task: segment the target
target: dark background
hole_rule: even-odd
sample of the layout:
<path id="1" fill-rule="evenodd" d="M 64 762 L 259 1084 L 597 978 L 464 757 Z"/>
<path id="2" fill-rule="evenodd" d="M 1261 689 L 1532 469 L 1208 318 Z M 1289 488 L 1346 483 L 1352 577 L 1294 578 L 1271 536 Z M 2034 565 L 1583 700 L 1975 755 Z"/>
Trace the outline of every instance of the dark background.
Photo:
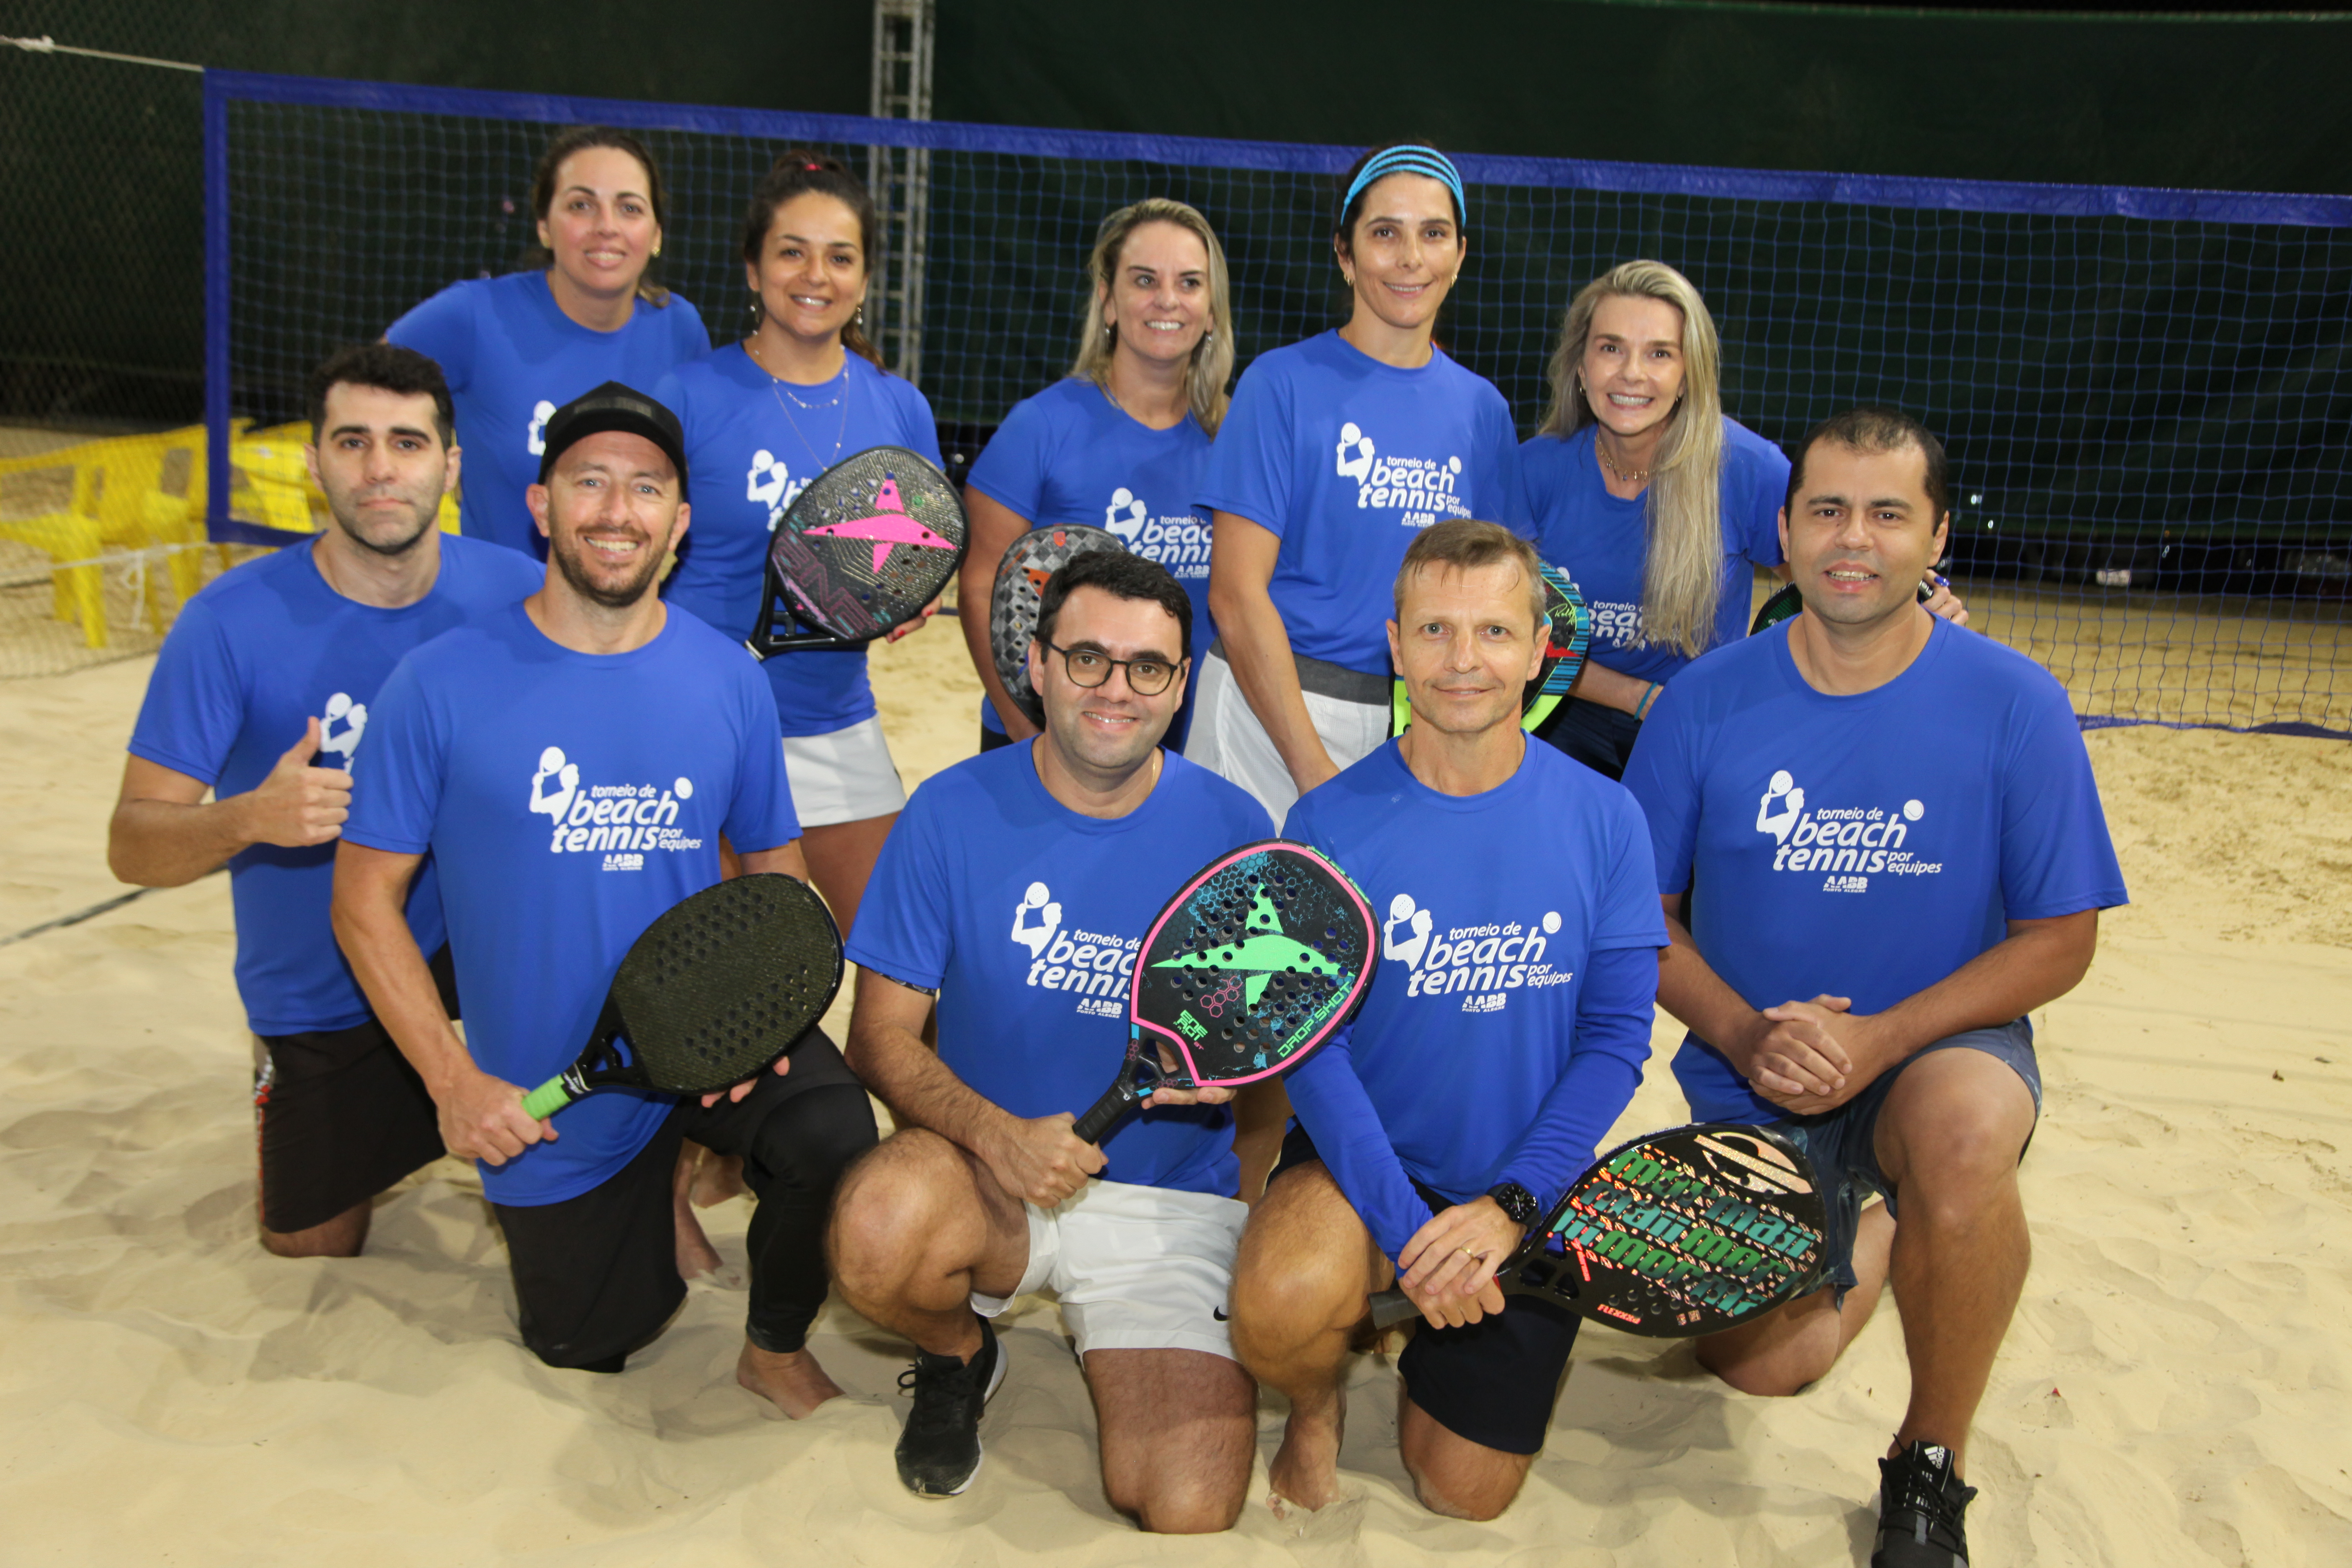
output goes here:
<path id="1" fill-rule="evenodd" d="M 1435 8 L 1316 0 L 1209 0 L 1142 13 L 1078 0 L 941 0 L 933 111 L 943 119 L 1357 144 L 1406 132 L 1462 151 L 1939 176 L 2339 193 L 2352 186 L 2352 19 L 2051 16 L 1827 6 L 1472 0 Z M 0 48 L 0 197 L 11 220 L 0 266 L 0 417 L 77 426 L 193 421 L 201 410 L 201 201 L 199 79 L 192 74 Z M 391 7 L 242 0 L 15 0 L 0 5 L 0 33 L 247 70 L 852 113 L 866 109 L 871 11 L 865 0 L 680 0 L 657 7 L 512 0 L 493 7 L 428 0 Z"/>

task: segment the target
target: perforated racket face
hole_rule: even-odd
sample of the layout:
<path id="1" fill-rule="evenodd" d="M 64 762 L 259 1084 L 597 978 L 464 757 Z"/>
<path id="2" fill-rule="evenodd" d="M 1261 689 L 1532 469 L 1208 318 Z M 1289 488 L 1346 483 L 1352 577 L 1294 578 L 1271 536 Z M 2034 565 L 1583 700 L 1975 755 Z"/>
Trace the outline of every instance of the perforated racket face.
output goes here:
<path id="1" fill-rule="evenodd" d="M 775 530 L 769 562 L 797 615 L 827 633 L 845 638 L 876 637 L 916 617 L 954 575 L 968 534 L 963 505 L 952 481 L 921 456 L 903 447 L 878 447 L 850 456 L 825 470 L 796 498 Z"/>
<path id="2" fill-rule="evenodd" d="M 665 913 L 632 945 L 616 975 L 612 994 L 638 1067 L 652 1088 L 680 1095 L 711 1093 L 765 1069 L 821 1017 L 839 988 L 843 969 L 841 942 L 829 913 L 814 891 L 791 876 L 755 873 L 727 880 L 691 896 Z"/>
<path id="3" fill-rule="evenodd" d="M 1823 1268 L 1824 1207 L 1807 1160 L 1795 1144 L 1771 1128 L 1708 1124 L 1652 1136 L 1615 1150 L 1570 1193 L 1552 1218 L 1544 1253 L 1518 1263 L 1519 1283 L 1536 1289 L 1568 1286 L 1579 1310 L 1633 1333 L 1654 1337 L 1685 1337 L 1707 1333 L 1754 1315 L 1759 1307 L 1795 1295 L 1812 1282 Z"/>
<path id="4" fill-rule="evenodd" d="M 1163 910 L 1146 937 L 1129 998 L 1132 1020 L 1171 1041 L 1195 1081 L 1239 1084 L 1276 1073 L 1301 1059 L 1346 1022 L 1364 996 L 1377 956 L 1370 908 L 1343 872 L 1323 857 L 1296 843 L 1270 841 L 1238 848 L 1200 873 Z"/>
<path id="5" fill-rule="evenodd" d="M 1009 692 L 1035 722 L 1042 717 L 1028 678 L 1027 654 L 1035 631 L 1044 587 L 1054 572 L 1076 555 L 1098 551 L 1125 552 L 1125 544 L 1108 531 L 1085 525 L 1054 525 L 1031 530 L 1015 540 L 1000 563 L 993 584 L 989 621 L 991 649 L 996 670 Z"/>

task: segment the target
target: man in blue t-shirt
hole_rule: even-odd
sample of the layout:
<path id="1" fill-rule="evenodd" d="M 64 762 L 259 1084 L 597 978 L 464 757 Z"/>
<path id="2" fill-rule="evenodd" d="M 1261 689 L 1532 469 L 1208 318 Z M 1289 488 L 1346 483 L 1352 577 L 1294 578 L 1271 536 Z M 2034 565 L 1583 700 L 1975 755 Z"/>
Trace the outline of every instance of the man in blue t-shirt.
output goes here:
<path id="1" fill-rule="evenodd" d="M 1028 670 L 1045 712 L 1043 734 L 950 768 L 919 788 L 886 844 L 846 952 L 862 970 L 849 1046 L 852 1062 L 902 1129 L 846 1177 L 834 1217 L 831 1255 L 842 1296 L 866 1317 L 915 1342 L 914 1401 L 896 1455 L 901 1481 L 921 1497 L 960 1494 L 979 1468 L 981 1409 L 1004 1373 L 991 1321 L 1017 1295 L 1055 1289 L 1094 1395 L 1110 1503 L 1156 1532 L 1222 1531 L 1239 1515 L 1255 1453 L 1255 1386 L 1234 1358 L 1224 1315 L 1243 1218 L 1227 1090 L 1158 1091 L 1097 1146 L 1076 1137 L 1072 1121 L 1108 1088 L 1126 1053 L 1129 978 L 1146 931 L 1165 901 L 1217 856 L 1270 836 L 1272 824 L 1245 793 L 1159 746 L 1179 704 L 1191 656 L 1191 600 L 1163 565 L 1128 553 L 1078 555 L 1047 580 Z M 919 1037 L 936 999 L 938 1054 Z"/>
<path id="2" fill-rule="evenodd" d="M 469 617 L 520 600 L 541 575 L 527 560 L 490 545 L 439 534 L 436 510 L 460 474 L 450 395 L 434 362 L 404 348 L 376 343 L 339 352 L 311 374 L 308 400 L 315 442 L 304 454 L 333 519 L 319 536 L 226 573 L 186 605 L 160 653 L 133 733 L 108 851 L 116 876 L 144 886 L 179 886 L 227 864 L 237 932 L 236 983 L 257 1045 L 255 1089 L 262 1244 L 278 1256 L 356 1256 L 368 1234 L 372 1198 L 443 1152 L 431 1100 L 373 1014 L 327 927 L 335 841 L 347 815 L 353 762 L 383 680 L 404 653 Z M 441 908 L 429 866 L 413 888 L 404 913 L 407 940 L 447 983 Z"/>
<path id="3" fill-rule="evenodd" d="M 1969 1426 L 2021 1287 L 2031 1247 L 2014 1173 L 2037 1120 L 2041 1084 L 2026 1015 L 2072 989 L 2093 959 L 2099 910 L 2127 898 L 2065 690 L 2030 659 L 1936 618 L 1914 601 L 1922 569 L 1943 550 L 1949 517 L 1943 447 L 1917 421 L 1886 409 L 1858 409 L 1818 426 L 1797 453 L 1780 529 L 1805 614 L 1696 661 L 1659 700 L 1630 758 L 1624 782 L 1647 811 L 1673 945 L 1662 964 L 1659 1002 L 1691 1028 L 1674 1066 L 1697 1119 L 1780 1121 L 1809 1151 L 1830 1202 L 1831 1287 L 1699 1345 L 1700 1363 L 1744 1392 L 1791 1394 L 1824 1373 L 1868 1318 L 1891 1275 L 1911 1371 L 1910 1403 L 1883 1465 L 1876 1568 L 1965 1562 L 1963 1470 Z"/>
<path id="4" fill-rule="evenodd" d="M 1250 1371 L 1290 1397 L 1291 1415 L 1269 1478 L 1276 1497 L 1313 1510 L 1336 1500 L 1345 1373 L 1370 1292 L 1399 1282 L 1426 1320 L 1402 1355 L 1399 1447 L 1423 1503 L 1448 1516 L 1490 1520 L 1510 1504 L 1542 1444 L 1578 1323 L 1564 1309 L 1500 1297 L 1495 1271 L 1580 1173 L 1641 1080 L 1664 930 L 1652 895 L 1644 825 L 1624 789 L 1527 737 L 1518 726 L 1520 692 L 1543 658 L 1544 592 L 1534 548 L 1498 524 L 1455 519 L 1417 536 L 1396 579 L 1388 644 L 1413 708 L 1407 731 L 1298 800 L 1284 831 L 1336 859 L 1382 917 L 1381 970 L 1351 1028 L 1286 1078 L 1297 1124 L 1247 1229 L 1233 1299 L 1234 1337 Z"/>
<path id="5" fill-rule="evenodd" d="M 335 930 L 377 1012 L 431 1092 L 450 1152 L 475 1159 L 508 1244 L 524 1343 L 551 1365 L 611 1372 L 660 1331 L 685 1294 L 673 1251 L 671 1178 L 682 1137 L 743 1161 L 760 1204 L 750 1231 L 751 1312 L 737 1379 L 795 1416 L 839 1393 L 805 1348 L 805 1333 L 826 1292 L 820 1238 L 835 1178 L 876 1136 L 868 1103 L 831 1043 L 813 1028 L 772 1073 L 694 1102 L 648 1091 L 605 1089 L 537 1121 L 523 1109 L 522 1093 L 568 1067 L 590 1038 L 620 960 L 655 918 L 719 879 L 722 833 L 750 872 L 806 874 L 764 679 L 739 645 L 651 593 L 661 561 L 688 525 L 682 435 L 668 409 L 628 387 L 608 383 L 555 412 L 530 508 L 550 545 L 543 586 L 526 600 L 422 647 L 402 662 L 380 694 L 337 866 Z M 438 868 L 467 1033 L 457 1037 L 399 923 L 400 900 L 427 853 Z"/>

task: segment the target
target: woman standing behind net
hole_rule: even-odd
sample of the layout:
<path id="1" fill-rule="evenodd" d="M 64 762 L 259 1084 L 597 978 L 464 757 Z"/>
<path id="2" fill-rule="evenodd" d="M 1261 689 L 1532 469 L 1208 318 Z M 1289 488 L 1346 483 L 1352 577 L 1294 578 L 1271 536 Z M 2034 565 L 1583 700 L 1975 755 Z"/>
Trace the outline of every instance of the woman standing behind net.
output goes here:
<path id="1" fill-rule="evenodd" d="M 965 637 L 987 694 L 981 713 L 982 751 L 1035 735 L 1037 728 L 1012 701 L 997 675 L 989 642 L 989 609 L 995 571 L 1013 541 L 1033 527 L 1083 524 L 1108 530 L 1134 552 L 1164 564 L 1194 601 L 1196 648 L 1214 638 L 1208 614 L 1209 523 L 1193 507 L 1206 471 L 1211 440 L 1224 415 L 1234 357 L 1225 258 L 1212 227 L 1197 209 L 1155 197 L 1120 208 L 1102 223 L 1087 266 L 1093 287 L 1077 357 L 1067 377 L 1015 405 L 973 466 L 966 488 L 971 535 L 959 591 Z M 1164 743 L 1181 752 L 1204 659 L 1195 658 L 1188 697 Z"/>
<path id="2" fill-rule="evenodd" d="M 1349 172 L 1332 240 L 1351 299 L 1347 325 L 1260 356 L 1244 375 L 1211 458 L 1201 507 L 1214 513 L 1210 600 L 1222 637 L 1207 660 L 1186 755 L 1250 790 L 1279 822 L 1297 797 L 1370 752 L 1388 736 L 1391 679 L 1386 636 L 1394 575 L 1418 531 L 1448 517 L 1480 517 L 1531 536 L 1521 491 L 1517 431 L 1500 392 L 1433 344 L 1436 315 L 1466 260 L 1465 211 L 1459 174 L 1440 152 L 1400 143 L 1370 152 Z"/>
<path id="3" fill-rule="evenodd" d="M 1667 681 L 1706 650 L 1746 635 L 1753 566 L 1783 570 L 1778 524 L 1791 466 L 1778 447 L 1721 412 L 1718 332 L 1699 292 L 1682 273 L 1656 260 L 1621 263 L 1583 288 L 1571 301 L 1549 369 L 1552 404 L 1538 434 L 1522 449 L 1523 472 L 1542 558 L 1568 571 L 1595 615 L 1590 658 L 1570 695 L 1538 732 L 1559 750 L 1613 779 L 1620 777 L 1646 713 Z M 1937 578 L 1929 608 L 1964 623 L 1966 612 Z"/>
<path id="4" fill-rule="evenodd" d="M 666 377 L 654 395 L 678 414 L 687 437 L 692 526 L 666 590 L 668 599 L 739 639 L 754 630 L 772 531 L 800 490 L 839 459 L 881 445 L 908 447 L 937 465 L 940 455 L 929 405 L 909 383 L 887 373 L 860 327 L 878 223 L 868 192 L 838 161 L 810 151 L 785 152 L 755 187 L 740 243 L 755 324 L 750 336 Z M 776 700 L 785 762 L 813 879 L 844 931 L 849 930 L 879 848 L 906 798 L 880 726 L 863 650 L 781 652 L 763 665 Z"/>
<path id="5" fill-rule="evenodd" d="M 439 364 L 452 392 L 466 464 L 461 500 L 462 532 L 543 556 L 544 547 L 526 505 L 525 492 L 537 478 L 545 421 L 558 406 L 611 379 L 648 390 L 673 367 L 709 353 L 710 338 L 694 305 L 647 279 L 648 266 L 660 253 L 667 209 L 663 178 L 648 150 L 632 134 L 603 127 L 573 127 L 556 135 L 536 165 L 531 197 L 539 246 L 535 267 L 502 277 L 458 281 L 414 308 L 389 327 L 386 340 L 426 354 Z"/>

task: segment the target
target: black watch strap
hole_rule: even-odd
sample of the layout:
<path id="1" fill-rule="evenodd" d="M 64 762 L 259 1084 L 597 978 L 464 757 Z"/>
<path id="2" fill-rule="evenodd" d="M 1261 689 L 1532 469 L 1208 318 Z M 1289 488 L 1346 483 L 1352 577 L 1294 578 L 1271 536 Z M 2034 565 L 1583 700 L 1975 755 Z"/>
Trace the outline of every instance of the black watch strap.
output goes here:
<path id="1" fill-rule="evenodd" d="M 1524 1230 L 1532 1230 L 1541 1218 L 1540 1210 L 1533 1195 L 1520 1184 L 1513 1182 L 1503 1182 L 1489 1189 L 1487 1194 L 1511 1220 Z"/>

